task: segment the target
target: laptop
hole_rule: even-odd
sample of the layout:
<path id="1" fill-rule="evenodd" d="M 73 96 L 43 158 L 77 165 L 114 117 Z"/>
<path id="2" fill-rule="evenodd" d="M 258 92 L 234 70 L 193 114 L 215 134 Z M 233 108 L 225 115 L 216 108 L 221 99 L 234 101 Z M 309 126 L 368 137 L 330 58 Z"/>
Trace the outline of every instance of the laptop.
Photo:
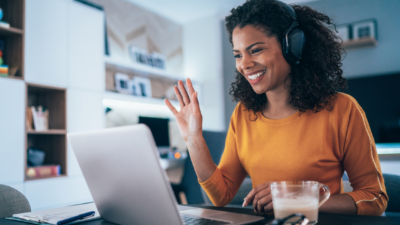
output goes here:
<path id="1" fill-rule="evenodd" d="M 264 219 L 263 217 L 192 207 L 178 205 L 165 171 L 161 167 L 159 161 L 159 154 L 150 130 L 146 125 L 138 124 L 138 125 L 110 128 L 102 130 L 68 134 L 68 139 L 75 154 L 97 208 L 103 220 L 119 224 L 164 224 L 168 225 L 189 224 L 247 224 Z"/>

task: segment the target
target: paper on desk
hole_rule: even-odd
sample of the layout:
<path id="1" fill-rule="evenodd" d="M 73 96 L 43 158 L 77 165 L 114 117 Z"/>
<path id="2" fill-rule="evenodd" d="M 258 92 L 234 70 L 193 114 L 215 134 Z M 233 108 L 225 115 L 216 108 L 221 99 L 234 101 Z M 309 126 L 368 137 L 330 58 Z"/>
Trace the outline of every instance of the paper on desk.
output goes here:
<path id="1" fill-rule="evenodd" d="M 100 218 L 100 215 L 94 203 L 87 204 L 57 208 L 26 213 L 14 214 L 13 217 L 23 220 L 27 222 L 40 222 L 39 220 L 42 219 L 41 222 L 50 224 L 57 224 L 57 222 L 62 220 L 76 216 L 80 214 L 86 213 L 91 211 L 95 211 L 95 215 L 93 217 L 89 217 L 85 219 L 70 223 L 71 224 L 77 223 L 81 222 Z"/>

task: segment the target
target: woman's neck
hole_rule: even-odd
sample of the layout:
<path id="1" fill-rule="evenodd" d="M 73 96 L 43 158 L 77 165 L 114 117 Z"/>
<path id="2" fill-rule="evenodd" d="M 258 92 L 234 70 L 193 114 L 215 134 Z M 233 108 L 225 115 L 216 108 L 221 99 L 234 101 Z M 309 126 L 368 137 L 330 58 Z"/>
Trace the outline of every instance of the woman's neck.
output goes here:
<path id="1" fill-rule="evenodd" d="M 281 86 L 283 87 L 277 88 L 279 89 L 269 91 L 266 93 L 267 99 L 267 104 L 265 108 L 262 112 L 265 117 L 271 119 L 280 119 L 285 118 L 294 114 L 299 110 L 295 108 L 290 104 L 290 94 L 289 87 Z M 289 86 L 291 85 L 286 85 Z"/>

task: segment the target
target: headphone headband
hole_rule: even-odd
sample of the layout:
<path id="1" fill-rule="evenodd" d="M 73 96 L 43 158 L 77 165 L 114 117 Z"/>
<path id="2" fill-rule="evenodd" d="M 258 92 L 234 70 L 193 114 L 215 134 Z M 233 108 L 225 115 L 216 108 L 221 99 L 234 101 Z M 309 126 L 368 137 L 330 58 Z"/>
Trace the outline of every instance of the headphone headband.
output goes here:
<path id="1" fill-rule="evenodd" d="M 297 16 L 293 8 L 285 3 L 280 1 L 276 1 L 277 4 L 285 9 L 285 10 L 292 18 L 294 20 L 288 29 L 283 33 L 282 48 L 282 52 L 284 57 L 289 64 L 294 65 L 299 65 L 306 38 L 303 31 L 299 28 L 297 20 Z"/>
<path id="2" fill-rule="evenodd" d="M 293 19 L 297 21 L 297 15 L 292 7 L 285 3 L 280 1 L 276 1 L 277 4 L 286 9 L 285 10 L 287 13 L 288 11 L 288 13 Z"/>

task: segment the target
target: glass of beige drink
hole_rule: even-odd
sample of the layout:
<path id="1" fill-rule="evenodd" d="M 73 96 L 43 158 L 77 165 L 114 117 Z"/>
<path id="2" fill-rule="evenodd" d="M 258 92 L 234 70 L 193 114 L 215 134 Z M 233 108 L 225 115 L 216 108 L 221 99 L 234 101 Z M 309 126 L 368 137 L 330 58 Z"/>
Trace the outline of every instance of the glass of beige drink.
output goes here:
<path id="1" fill-rule="evenodd" d="M 327 201 L 330 196 L 330 192 L 329 188 L 325 185 L 314 181 L 282 181 L 278 182 L 271 182 L 271 193 L 272 197 L 274 214 L 276 219 L 282 219 L 292 214 L 299 213 L 304 214 L 309 221 L 308 225 L 309 224 L 316 224 L 318 221 L 318 209 L 321 205 Z"/>

